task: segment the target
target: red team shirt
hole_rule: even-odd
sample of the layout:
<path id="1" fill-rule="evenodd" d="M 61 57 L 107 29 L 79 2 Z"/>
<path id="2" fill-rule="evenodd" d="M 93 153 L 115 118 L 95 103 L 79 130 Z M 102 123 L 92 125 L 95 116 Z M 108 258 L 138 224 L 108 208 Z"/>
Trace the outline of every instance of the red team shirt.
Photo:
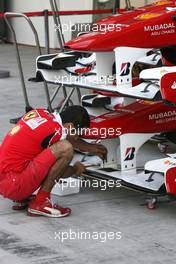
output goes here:
<path id="1" fill-rule="evenodd" d="M 18 122 L 16 126 L 12 128 L 6 136 L 0 148 L 0 173 L 4 174 L 10 172 L 15 172 L 19 173 L 23 171 L 27 167 L 31 160 L 49 146 L 57 142 L 65 137 L 61 119 L 60 123 L 53 114 L 49 113 L 46 109 L 35 109 L 24 115 L 22 119 Z"/>

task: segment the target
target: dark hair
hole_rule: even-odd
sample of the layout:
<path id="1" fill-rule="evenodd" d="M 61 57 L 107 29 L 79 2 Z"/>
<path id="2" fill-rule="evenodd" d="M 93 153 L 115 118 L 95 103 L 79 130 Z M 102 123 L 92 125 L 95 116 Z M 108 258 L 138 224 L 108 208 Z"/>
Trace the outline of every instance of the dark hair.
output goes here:
<path id="1" fill-rule="evenodd" d="M 168 46 L 166 47 L 160 49 L 160 50 L 163 57 L 169 62 L 174 65 L 176 64 L 176 58 L 175 54 L 176 50 L 176 46 Z"/>
<path id="2" fill-rule="evenodd" d="M 89 115 L 87 111 L 84 107 L 77 105 L 73 105 L 75 106 L 71 106 L 67 107 L 64 111 L 63 110 L 60 114 L 63 124 L 66 123 L 73 123 L 73 124 L 76 129 L 81 128 L 89 128 L 90 124 L 90 119 Z"/>

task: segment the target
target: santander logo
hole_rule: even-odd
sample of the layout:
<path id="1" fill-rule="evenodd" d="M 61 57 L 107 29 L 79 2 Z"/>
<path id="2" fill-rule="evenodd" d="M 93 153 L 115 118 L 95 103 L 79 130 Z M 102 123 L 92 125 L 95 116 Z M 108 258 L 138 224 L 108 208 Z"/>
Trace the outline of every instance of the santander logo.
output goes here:
<path id="1" fill-rule="evenodd" d="M 171 87 L 171 89 L 176 89 L 176 81 L 174 81 Z"/>

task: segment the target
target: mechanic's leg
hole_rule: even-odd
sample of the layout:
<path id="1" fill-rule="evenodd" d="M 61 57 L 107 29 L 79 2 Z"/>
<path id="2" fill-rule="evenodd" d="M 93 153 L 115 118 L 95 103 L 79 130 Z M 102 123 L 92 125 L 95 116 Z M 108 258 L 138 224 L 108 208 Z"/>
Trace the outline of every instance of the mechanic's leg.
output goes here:
<path id="1" fill-rule="evenodd" d="M 48 174 L 42 184 L 41 190 L 47 192 L 51 192 L 52 189 L 56 182 L 57 181 L 59 180 L 67 169 L 71 160 L 72 160 L 73 156 L 73 148 L 71 144 L 68 141 L 64 140 L 66 141 L 59 142 L 50 147 L 52 152 L 54 155 L 58 160 L 57 161 L 50 170 Z"/>
<path id="2" fill-rule="evenodd" d="M 68 167 L 69 162 L 72 157 L 72 151 L 73 153 L 72 147 L 69 142 L 65 140 L 52 145 L 49 150 L 54 154 L 51 155 L 54 155 L 55 159 L 54 165 L 51 166 L 48 173 L 44 175 L 43 180 L 44 181 L 40 182 L 41 174 L 46 172 L 45 168 L 42 172 L 41 166 L 45 167 L 45 162 L 43 161 L 47 159 L 47 156 L 45 156 L 45 159 L 37 158 L 36 157 L 37 161 L 33 161 L 32 166 L 32 170 L 30 167 L 30 172 L 33 171 L 33 166 L 35 169 L 35 173 L 36 175 L 35 177 L 30 176 L 30 173 L 27 173 L 27 177 L 33 178 L 29 185 L 33 185 L 33 191 L 39 188 L 40 185 L 40 190 L 38 193 L 38 198 L 43 194 L 47 195 L 48 199 L 50 197 L 50 193 L 54 184 L 62 175 L 62 169 L 63 167 L 63 172 L 65 175 L 65 163 L 66 165 L 66 172 Z M 15 210 L 22 210 L 26 208 L 31 200 L 34 199 L 35 196 L 20 200 L 16 200 L 14 203 L 12 207 Z M 27 182 L 25 181 L 26 184 L 25 189 L 30 190 L 29 186 L 27 187 Z M 40 165 L 38 169 L 36 169 L 39 163 Z M 23 180 L 24 178 L 25 174 L 24 176 L 23 174 Z M 31 188 L 31 192 L 32 194 L 32 190 Z"/>
<path id="3" fill-rule="evenodd" d="M 71 213 L 71 209 L 69 208 L 63 208 L 58 205 L 53 205 L 50 200 L 50 193 L 55 183 L 64 173 L 66 171 L 73 156 L 73 148 L 71 144 L 67 141 L 66 140 L 57 143 L 51 146 L 50 148 L 52 152 L 57 159 L 56 163 L 52 166 L 48 174 L 43 182 L 41 187 L 36 197 L 29 205 L 28 211 L 28 215 L 32 216 L 41 215 L 52 217 L 61 217 L 69 215 Z"/>

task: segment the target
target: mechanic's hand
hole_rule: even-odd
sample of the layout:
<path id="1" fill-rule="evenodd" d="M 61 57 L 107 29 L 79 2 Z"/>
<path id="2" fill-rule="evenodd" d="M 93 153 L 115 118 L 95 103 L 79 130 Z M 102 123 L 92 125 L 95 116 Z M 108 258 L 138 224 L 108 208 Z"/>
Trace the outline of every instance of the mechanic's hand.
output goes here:
<path id="1" fill-rule="evenodd" d="M 80 162 L 76 162 L 73 166 L 75 172 L 74 172 L 77 176 L 81 176 L 83 173 L 84 171 L 85 173 L 86 167 Z"/>
<path id="2" fill-rule="evenodd" d="M 107 156 L 108 152 L 106 147 L 100 144 L 92 144 L 92 145 L 91 149 L 92 147 L 91 153 L 100 157 L 103 161 L 107 161 Z"/>

